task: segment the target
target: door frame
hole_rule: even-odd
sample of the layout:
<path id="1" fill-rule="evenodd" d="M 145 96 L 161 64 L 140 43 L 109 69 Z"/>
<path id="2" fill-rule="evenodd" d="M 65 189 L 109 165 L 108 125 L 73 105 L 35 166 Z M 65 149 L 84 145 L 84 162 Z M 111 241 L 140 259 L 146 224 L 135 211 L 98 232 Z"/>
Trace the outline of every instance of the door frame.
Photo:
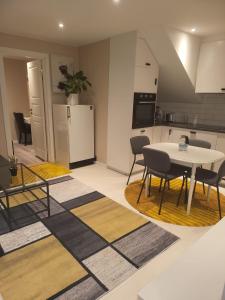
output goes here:
<path id="1" fill-rule="evenodd" d="M 53 162 L 55 161 L 54 141 L 53 120 L 53 114 L 52 112 L 53 108 L 52 99 L 51 84 L 50 63 L 49 54 L 31 51 L 17 49 L 4 47 L 0 47 L 0 89 L 2 105 L 3 111 L 6 140 L 8 155 L 12 155 L 13 151 L 12 146 L 12 138 L 10 122 L 8 105 L 6 93 L 6 85 L 4 63 L 4 58 L 22 58 L 27 57 L 35 60 L 41 60 L 42 63 L 43 75 L 44 99 L 45 101 L 45 128 L 47 141 L 47 153 L 48 161 Z"/>

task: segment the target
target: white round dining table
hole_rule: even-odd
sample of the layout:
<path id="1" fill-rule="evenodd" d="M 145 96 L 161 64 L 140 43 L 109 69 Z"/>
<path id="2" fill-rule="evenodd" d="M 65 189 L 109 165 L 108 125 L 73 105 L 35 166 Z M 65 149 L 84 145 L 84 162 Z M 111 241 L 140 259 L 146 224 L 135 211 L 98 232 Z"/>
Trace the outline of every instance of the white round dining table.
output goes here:
<path id="1" fill-rule="evenodd" d="M 211 149 L 207 149 L 193 146 L 188 146 L 187 151 L 179 151 L 179 143 L 156 143 L 144 147 L 158 150 L 166 152 L 169 155 L 171 162 L 179 164 L 184 165 L 190 166 L 192 168 L 192 172 L 190 180 L 190 185 L 188 197 L 187 214 L 190 214 L 192 200 L 195 182 L 196 168 L 202 165 L 207 164 L 211 164 L 213 169 L 215 163 L 225 158 L 225 154 L 219 151 Z M 208 189 L 208 198 L 210 191 L 210 186 Z"/>

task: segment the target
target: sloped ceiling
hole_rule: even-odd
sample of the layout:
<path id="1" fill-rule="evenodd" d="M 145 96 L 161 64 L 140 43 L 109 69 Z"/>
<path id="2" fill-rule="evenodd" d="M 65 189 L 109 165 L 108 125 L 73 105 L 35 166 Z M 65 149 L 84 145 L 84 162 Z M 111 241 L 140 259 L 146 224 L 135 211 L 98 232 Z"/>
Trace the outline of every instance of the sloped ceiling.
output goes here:
<path id="1" fill-rule="evenodd" d="M 196 101 L 200 100 L 199 96 L 195 94 L 195 87 L 190 78 L 186 70 L 179 57 L 173 44 L 170 39 L 167 31 L 164 27 L 156 26 L 142 33 L 149 45 L 154 55 L 160 66 L 160 72 L 158 92 L 158 101 L 161 102 L 169 101 L 172 102 L 189 102 Z"/>

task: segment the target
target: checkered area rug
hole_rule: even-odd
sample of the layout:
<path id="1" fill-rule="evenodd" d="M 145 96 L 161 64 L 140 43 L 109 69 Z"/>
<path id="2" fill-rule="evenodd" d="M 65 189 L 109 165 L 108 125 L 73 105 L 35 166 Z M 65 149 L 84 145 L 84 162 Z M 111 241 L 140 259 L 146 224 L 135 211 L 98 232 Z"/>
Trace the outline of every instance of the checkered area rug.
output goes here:
<path id="1" fill-rule="evenodd" d="M 43 204 L 46 200 L 45 190 L 38 189 L 31 194 L 27 192 L 10 198 L 12 204 L 11 213 L 14 219 L 20 217 L 19 221 L 13 222 L 11 232 L 1 212 L 0 220 L 0 292 L 5 300 L 22 299 L 97 299 L 123 282 L 150 260 L 177 241 L 177 237 L 139 215 L 113 201 L 90 187 L 69 176 L 64 176 L 50 181 L 50 207 L 51 214 L 49 218 L 46 212 L 41 212 Z M 37 214 L 31 216 L 30 212 Z"/>

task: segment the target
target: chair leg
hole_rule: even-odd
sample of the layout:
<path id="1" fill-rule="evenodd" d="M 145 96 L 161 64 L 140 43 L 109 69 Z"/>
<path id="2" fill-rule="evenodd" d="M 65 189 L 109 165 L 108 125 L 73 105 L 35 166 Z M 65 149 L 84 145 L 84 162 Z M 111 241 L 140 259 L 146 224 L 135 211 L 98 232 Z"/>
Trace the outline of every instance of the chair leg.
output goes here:
<path id="1" fill-rule="evenodd" d="M 161 191 L 163 180 L 163 178 L 161 178 L 160 181 L 159 194 Z"/>
<path id="2" fill-rule="evenodd" d="M 22 133 L 20 131 L 19 136 L 19 144 L 21 144 L 22 138 Z"/>
<path id="3" fill-rule="evenodd" d="M 183 177 L 182 186 L 181 187 L 177 201 L 177 205 L 176 206 L 178 207 L 180 202 L 180 198 L 181 198 L 184 186 L 186 179 L 187 178 Z"/>
<path id="4" fill-rule="evenodd" d="M 185 203 L 189 202 L 188 201 L 188 179 L 186 176 L 185 185 Z"/>
<path id="5" fill-rule="evenodd" d="M 160 205 L 158 214 L 160 215 L 161 213 L 162 205 L 164 198 L 164 194 L 167 181 L 166 179 L 163 186 L 163 188 L 160 201 Z"/>
<path id="6" fill-rule="evenodd" d="M 24 144 L 26 147 L 27 143 L 27 133 L 26 132 L 24 133 L 25 137 L 25 142 Z"/>
<path id="7" fill-rule="evenodd" d="M 139 203 L 143 189 L 145 185 L 145 182 L 147 178 L 148 174 L 148 173 L 147 171 L 143 182 L 141 188 L 137 201 L 137 203 Z"/>
<path id="8" fill-rule="evenodd" d="M 144 167 L 143 176 L 142 175 L 142 180 L 144 180 L 146 169 L 146 167 Z"/>
<path id="9" fill-rule="evenodd" d="M 221 207 L 220 203 L 220 199 L 219 186 L 217 186 L 217 194 L 218 202 L 219 214 L 220 220 L 222 218 Z"/>
<path id="10" fill-rule="evenodd" d="M 193 193 L 193 197 L 194 197 L 196 190 L 197 181 L 195 181 L 195 183 Z"/>
<path id="11" fill-rule="evenodd" d="M 127 186 L 129 183 L 129 182 L 133 169 L 135 164 L 135 160 L 134 159 L 133 164 L 131 168 L 127 182 Z"/>
<path id="12" fill-rule="evenodd" d="M 205 186 L 204 182 L 202 185 L 203 189 L 203 193 L 206 194 Z"/>
<path id="13" fill-rule="evenodd" d="M 170 189 L 170 181 L 167 182 L 168 188 L 169 191 Z"/>
<path id="14" fill-rule="evenodd" d="M 150 175 L 150 177 L 148 189 L 148 195 L 150 198 L 151 194 L 151 185 L 152 179 L 152 175 Z"/>

